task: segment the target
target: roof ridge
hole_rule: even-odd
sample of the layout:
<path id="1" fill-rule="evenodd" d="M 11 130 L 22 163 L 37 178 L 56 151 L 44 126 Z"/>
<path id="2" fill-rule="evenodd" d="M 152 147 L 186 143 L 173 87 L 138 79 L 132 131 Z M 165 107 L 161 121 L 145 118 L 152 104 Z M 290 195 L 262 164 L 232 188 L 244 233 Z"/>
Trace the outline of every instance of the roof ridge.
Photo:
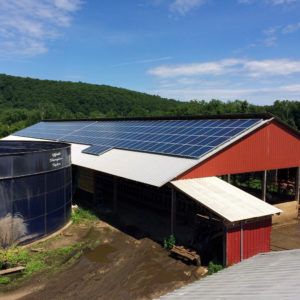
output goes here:
<path id="1" fill-rule="evenodd" d="M 104 118 L 90 118 L 78 119 L 46 119 L 42 122 L 53 122 L 76 121 L 131 121 L 140 121 L 163 120 L 190 120 L 213 119 L 267 119 L 274 118 L 274 115 L 270 113 L 248 113 L 246 114 L 222 114 L 202 115 L 198 115 L 176 116 L 166 116 L 144 117 L 134 117 Z"/>

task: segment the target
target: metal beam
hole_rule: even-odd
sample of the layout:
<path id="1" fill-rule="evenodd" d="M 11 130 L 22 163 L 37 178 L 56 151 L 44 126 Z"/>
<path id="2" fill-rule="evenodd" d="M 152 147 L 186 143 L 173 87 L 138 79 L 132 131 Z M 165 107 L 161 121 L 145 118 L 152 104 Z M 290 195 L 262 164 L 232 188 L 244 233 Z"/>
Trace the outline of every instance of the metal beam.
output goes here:
<path id="1" fill-rule="evenodd" d="M 175 230 L 176 218 L 176 191 L 173 187 L 172 189 L 171 206 L 171 234 L 174 234 Z"/>
<path id="2" fill-rule="evenodd" d="M 265 170 L 263 171 L 262 182 L 262 200 L 265 201 L 266 201 L 266 193 L 267 177 L 267 170 Z"/>

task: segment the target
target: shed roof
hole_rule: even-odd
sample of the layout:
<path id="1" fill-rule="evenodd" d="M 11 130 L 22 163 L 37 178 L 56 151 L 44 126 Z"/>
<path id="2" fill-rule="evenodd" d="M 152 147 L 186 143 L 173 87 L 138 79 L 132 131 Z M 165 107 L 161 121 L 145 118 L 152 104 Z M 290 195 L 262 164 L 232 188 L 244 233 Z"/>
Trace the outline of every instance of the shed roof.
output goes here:
<path id="1" fill-rule="evenodd" d="M 218 215 L 228 221 L 233 222 L 267 216 L 282 212 L 281 210 L 255 197 L 232 185 L 216 177 L 209 177 L 205 178 L 201 178 L 180 180 L 170 182 L 173 186 Z"/>
<path id="2" fill-rule="evenodd" d="M 298 299 L 300 294 L 300 287 L 299 283 L 300 273 L 300 249 L 292 250 L 259 254 L 253 257 L 243 261 L 233 266 L 227 268 L 217 273 L 194 282 L 173 292 L 159 298 L 161 300 L 173 300 L 212 299 L 257 299 L 261 300 L 270 299 Z"/>

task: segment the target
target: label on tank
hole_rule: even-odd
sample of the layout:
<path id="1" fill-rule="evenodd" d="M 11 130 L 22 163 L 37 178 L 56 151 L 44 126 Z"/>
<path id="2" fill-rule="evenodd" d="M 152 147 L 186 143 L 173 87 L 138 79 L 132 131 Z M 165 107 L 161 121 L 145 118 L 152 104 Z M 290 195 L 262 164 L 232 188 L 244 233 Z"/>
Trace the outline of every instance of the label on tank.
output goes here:
<path id="1" fill-rule="evenodd" d="M 52 153 L 51 153 L 50 157 L 49 162 L 53 169 L 54 168 L 60 168 L 62 165 L 63 159 L 62 155 L 62 151 L 57 151 Z"/>

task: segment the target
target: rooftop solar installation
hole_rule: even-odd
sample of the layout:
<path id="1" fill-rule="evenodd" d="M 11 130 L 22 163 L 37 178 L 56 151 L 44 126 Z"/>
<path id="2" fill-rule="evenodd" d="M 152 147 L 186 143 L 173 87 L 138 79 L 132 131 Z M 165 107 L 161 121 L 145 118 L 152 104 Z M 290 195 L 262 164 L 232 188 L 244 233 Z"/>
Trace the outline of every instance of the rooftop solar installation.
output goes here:
<path id="1" fill-rule="evenodd" d="M 82 152 L 90 154 L 99 155 L 113 148 L 154 153 L 192 158 L 199 158 L 209 152 L 239 135 L 259 123 L 262 119 L 192 119 L 190 120 L 133 120 L 111 121 L 61 121 L 41 122 L 32 126 L 15 133 L 14 135 L 34 138 L 55 140 L 65 142 L 92 145 Z"/>

